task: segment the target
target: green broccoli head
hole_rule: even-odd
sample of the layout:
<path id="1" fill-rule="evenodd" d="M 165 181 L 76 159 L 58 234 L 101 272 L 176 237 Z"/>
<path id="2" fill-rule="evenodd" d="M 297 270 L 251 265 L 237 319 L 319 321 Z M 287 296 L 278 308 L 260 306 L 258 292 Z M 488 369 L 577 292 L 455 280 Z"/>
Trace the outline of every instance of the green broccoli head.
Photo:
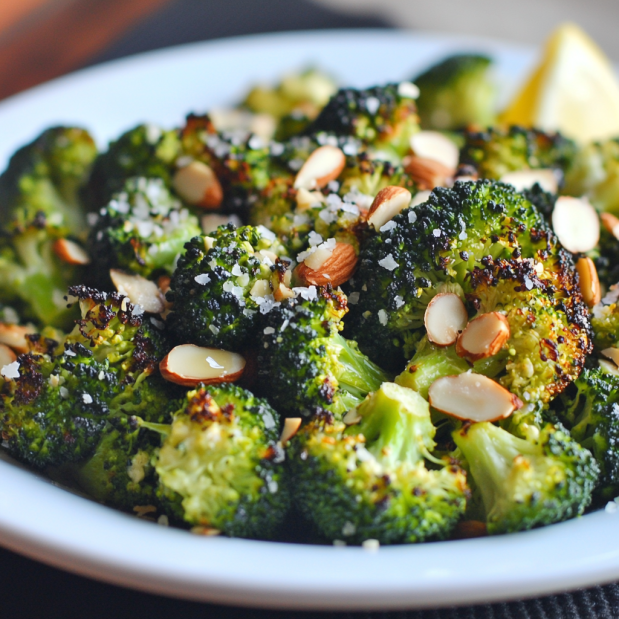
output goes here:
<path id="1" fill-rule="evenodd" d="M 591 143 L 580 148 L 577 152 L 572 166 L 566 176 L 564 194 L 577 196 L 587 195 L 592 203 L 598 210 L 611 212 L 619 216 L 619 138 L 601 142 Z"/>
<path id="2" fill-rule="evenodd" d="M 76 313 L 67 307 L 66 292 L 68 287 L 84 278 L 84 268 L 67 264 L 56 255 L 55 245 L 60 239 L 57 230 L 48 226 L 42 216 L 24 229 L 0 232 L 0 302 L 14 307 L 25 320 L 30 320 L 40 325 L 51 325 L 62 328 L 70 328 Z"/>
<path id="3" fill-rule="evenodd" d="M 122 192 L 128 179 L 134 177 L 161 178 L 166 187 L 171 188 L 176 161 L 181 155 L 181 145 L 177 130 L 164 130 L 155 125 L 145 124 L 136 127 L 126 132 L 110 145 L 107 151 L 99 155 L 95 162 L 89 179 L 84 191 L 84 198 L 89 210 L 96 211 L 106 206 L 115 194 Z"/>
<path id="4" fill-rule="evenodd" d="M 76 323 L 75 329 L 65 338 L 68 343 L 78 343 L 88 348 L 98 362 L 107 363 L 118 375 L 123 380 L 135 381 L 142 373 L 149 375 L 155 372 L 159 363 L 169 350 L 163 330 L 164 324 L 156 320 L 147 320 L 141 307 L 130 303 L 128 298 L 118 293 L 107 293 L 84 286 L 74 286 L 69 289 L 69 294 L 78 301 L 82 316 Z"/>
<path id="5" fill-rule="evenodd" d="M 176 414 L 161 447 L 155 466 L 159 479 L 159 493 L 165 509 L 174 517 L 180 517 L 187 523 L 215 528 L 230 536 L 268 538 L 273 536 L 285 517 L 289 504 L 289 495 L 284 474 L 284 451 L 279 442 L 279 415 L 265 401 L 254 397 L 251 393 L 233 385 L 216 386 L 202 387 L 188 393 L 186 407 Z"/>
<path id="6" fill-rule="evenodd" d="M 562 423 L 568 428 L 573 439 L 593 454 L 599 466 L 601 472 L 594 496 L 598 499 L 607 500 L 612 499 L 619 494 L 619 378 L 604 372 L 600 369 L 585 369 L 577 380 L 558 398 L 553 401 L 552 408 Z"/>
<path id="7" fill-rule="evenodd" d="M 99 213 L 90 234 L 89 244 L 96 272 L 94 281 L 108 283 L 110 269 L 117 268 L 136 273 L 148 278 L 161 273 L 172 274 L 177 258 L 183 251 L 185 243 L 202 233 L 198 219 L 170 194 L 162 179 L 138 177 L 127 180 L 122 192 L 116 195 Z"/>
<path id="8" fill-rule="evenodd" d="M 494 534 L 525 530 L 558 522 L 580 515 L 589 504 L 599 473 L 599 469 L 591 453 L 579 445 L 562 429 L 549 424 L 543 428 L 535 442 L 516 437 L 505 430 L 488 422 L 483 422 L 465 426 L 453 432 L 453 438 L 465 460 L 476 490 L 481 496 L 488 532 Z"/>
<path id="9" fill-rule="evenodd" d="M 344 339 L 339 333 L 343 327 L 341 320 L 348 308 L 345 295 L 327 288 L 312 287 L 295 289 L 297 297 L 286 300 L 266 313 L 261 325 L 264 325 L 258 363 L 262 387 L 269 398 L 281 411 L 306 415 L 327 410 L 339 416 L 358 404 L 368 393 L 375 390 L 388 378 L 387 374 L 360 352 L 355 341 Z"/>
<path id="10" fill-rule="evenodd" d="M 396 367 L 417 348 L 424 333 L 424 314 L 430 300 L 439 292 L 455 292 L 467 303 L 469 319 L 488 312 L 498 311 L 506 315 L 512 334 L 496 359 L 488 367 L 488 373 L 499 375 L 495 362 L 500 361 L 500 382 L 525 402 L 548 401 L 578 375 L 591 348 L 590 328 L 587 309 L 582 300 L 572 259 L 561 247 L 536 208 L 510 186 L 487 181 L 456 183 L 453 189 L 436 189 L 425 204 L 404 211 L 367 242 L 360 255 L 359 268 L 350 286 L 351 317 L 347 325 L 363 351 L 376 361 L 391 359 Z M 412 362 L 398 381 L 410 387 L 416 367 Z"/>
<path id="11" fill-rule="evenodd" d="M 465 143 L 460 152 L 460 163 L 474 166 L 480 177 L 498 180 L 506 173 L 519 170 L 549 168 L 560 170 L 565 173 L 571 166 L 577 150 L 575 143 L 559 134 L 548 134 L 538 130 L 524 128 L 517 126 L 511 126 L 506 129 L 497 127 L 488 129 L 482 132 L 468 131 L 464 134 Z"/>
<path id="12" fill-rule="evenodd" d="M 487 56 L 476 54 L 457 54 L 444 59 L 416 77 L 412 80 L 420 88 L 420 96 L 416 99 L 422 128 L 440 130 L 456 130 L 471 125 L 487 127 L 495 123 L 497 88 L 492 78 L 492 60 Z"/>
<path id="13" fill-rule="evenodd" d="M 98 362 L 90 351 L 79 343 L 67 344 L 54 354 L 55 342 L 48 342 L 48 350 L 44 354 L 32 352 L 20 356 L 9 371 L 3 369 L 5 379 L 0 396 L 0 427 L 10 453 L 17 459 L 37 468 L 80 460 L 89 456 L 95 448 L 110 412 L 110 403 L 119 392 L 121 387 L 117 377 L 109 368 L 108 364 Z"/>
<path id="14" fill-rule="evenodd" d="M 396 162 L 400 161 L 410 151 L 410 137 L 419 130 L 417 111 L 411 85 L 406 82 L 399 84 L 394 83 L 361 90 L 349 88 L 339 90 L 330 100 L 313 123 L 305 131 L 309 135 L 325 131 L 340 136 L 351 136 L 359 140 L 373 153 L 381 155 L 376 158 L 382 158 Z"/>
<path id="15" fill-rule="evenodd" d="M 617 346 L 619 339 L 619 286 L 613 285 L 608 292 L 602 299 L 592 310 L 591 324 L 593 332 L 593 338 L 596 349 L 600 351 L 606 348 Z"/>
<path id="16" fill-rule="evenodd" d="M 55 127 L 46 130 L 31 143 L 18 150 L 12 157 L 6 170 L 0 177 L 0 224 L 7 230 L 21 230 L 31 227 L 35 221 L 40 227 L 44 221 L 47 226 L 53 228 L 58 236 L 79 235 L 85 231 L 86 223 L 78 197 L 78 191 L 87 178 L 97 150 L 93 139 L 86 130 L 73 127 Z"/>
<path id="17" fill-rule="evenodd" d="M 384 383 L 376 392 L 370 395 L 353 411 L 356 425 L 348 427 L 323 413 L 307 424 L 293 440 L 291 451 L 291 470 L 295 480 L 294 498 L 301 511 L 326 539 L 360 543 L 367 539 L 377 539 L 381 544 L 408 543 L 446 538 L 464 512 L 468 492 L 465 473 L 459 468 L 437 460 L 430 453 L 434 447 L 435 429 L 431 423 L 428 403 L 415 392 L 391 383 Z"/>
<path id="18" fill-rule="evenodd" d="M 290 281 L 290 261 L 285 258 L 285 251 L 273 233 L 262 226 L 246 226 L 237 228 L 230 224 L 221 227 L 211 236 L 197 237 L 187 243 L 185 253 L 180 259 L 171 280 L 168 298 L 174 305 L 166 321 L 176 341 L 197 343 L 201 345 L 236 350 L 249 345 L 254 336 L 259 317 L 275 303 L 273 293 L 282 281 Z"/>

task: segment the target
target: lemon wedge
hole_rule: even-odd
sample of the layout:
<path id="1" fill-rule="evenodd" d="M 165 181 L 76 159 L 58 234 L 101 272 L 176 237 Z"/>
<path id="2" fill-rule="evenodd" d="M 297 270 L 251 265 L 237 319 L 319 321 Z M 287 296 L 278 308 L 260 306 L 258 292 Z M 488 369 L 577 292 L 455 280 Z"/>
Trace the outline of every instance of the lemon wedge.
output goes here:
<path id="1" fill-rule="evenodd" d="M 541 62 L 518 95 L 500 116 L 500 122 L 538 128 L 547 131 L 558 131 L 580 142 L 585 142 L 619 136 L 619 84 L 612 65 L 601 50 L 582 29 L 575 25 L 567 23 L 557 28 L 548 39 Z"/>

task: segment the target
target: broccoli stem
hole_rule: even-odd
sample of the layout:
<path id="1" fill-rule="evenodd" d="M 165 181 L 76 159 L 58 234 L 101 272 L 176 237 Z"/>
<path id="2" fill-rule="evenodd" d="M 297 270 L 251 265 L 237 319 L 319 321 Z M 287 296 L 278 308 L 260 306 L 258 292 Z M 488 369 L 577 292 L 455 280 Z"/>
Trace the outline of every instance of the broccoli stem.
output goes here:
<path id="1" fill-rule="evenodd" d="M 337 379 L 339 388 L 350 396 L 351 408 L 360 402 L 369 392 L 376 391 L 384 381 L 388 381 L 390 377 L 379 367 L 363 355 L 354 341 L 346 339 L 338 334 L 323 340 L 329 357 L 334 360 L 332 364 L 333 375 Z M 345 397 L 344 392 L 341 397 Z"/>

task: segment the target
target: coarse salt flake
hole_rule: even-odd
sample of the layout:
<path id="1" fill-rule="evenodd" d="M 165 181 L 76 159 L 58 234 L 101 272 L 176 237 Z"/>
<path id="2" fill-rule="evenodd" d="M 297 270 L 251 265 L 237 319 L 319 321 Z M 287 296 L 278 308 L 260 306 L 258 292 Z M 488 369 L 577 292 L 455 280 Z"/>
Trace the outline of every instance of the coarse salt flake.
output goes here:
<path id="1" fill-rule="evenodd" d="M 383 309 L 378 310 L 378 318 L 381 325 L 386 326 L 388 322 L 388 316 L 387 312 Z"/>
<path id="2" fill-rule="evenodd" d="M 354 305 L 355 305 L 359 302 L 360 294 L 359 292 L 353 292 L 348 295 L 348 303 Z"/>
<path id="3" fill-rule="evenodd" d="M 411 224 L 416 222 L 417 220 L 417 214 L 414 210 L 410 210 L 408 214 L 408 220 Z"/>
<path id="4" fill-rule="evenodd" d="M 8 379 L 14 379 L 20 376 L 19 370 L 20 364 L 18 361 L 15 361 L 2 367 L 0 371 L 1 375 Z"/>
<path id="5" fill-rule="evenodd" d="M 386 232 L 391 230 L 395 228 L 397 228 L 397 224 L 394 220 L 390 220 L 381 227 L 380 226 L 380 231 L 382 232 Z"/>
<path id="6" fill-rule="evenodd" d="M 263 331 L 264 334 L 267 335 L 273 334 L 275 331 L 276 330 L 272 327 L 265 327 Z"/>
<path id="7" fill-rule="evenodd" d="M 378 264 L 387 270 L 392 271 L 396 269 L 399 265 L 393 257 L 391 253 L 382 259 L 378 261 Z"/>
<path id="8" fill-rule="evenodd" d="M 91 404 L 93 403 L 93 399 L 91 395 L 87 393 L 83 393 L 85 394 L 82 394 L 82 399 L 85 404 Z"/>
<path id="9" fill-rule="evenodd" d="M 377 112 L 380 106 L 380 102 L 378 98 L 374 97 L 368 97 L 365 102 L 365 106 L 369 113 L 373 115 Z"/>

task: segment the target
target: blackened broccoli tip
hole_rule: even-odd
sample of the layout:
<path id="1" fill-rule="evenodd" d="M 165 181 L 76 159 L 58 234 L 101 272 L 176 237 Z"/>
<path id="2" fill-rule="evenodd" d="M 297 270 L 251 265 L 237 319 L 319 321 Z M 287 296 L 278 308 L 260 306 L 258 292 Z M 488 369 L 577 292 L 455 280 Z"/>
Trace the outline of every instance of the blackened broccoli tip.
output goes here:
<path id="1" fill-rule="evenodd" d="M 121 192 L 115 195 L 105 207 L 100 210 L 90 234 L 89 247 L 95 270 L 94 281 L 104 285 L 109 281 L 109 269 L 119 268 L 150 278 L 162 273 L 171 275 L 177 259 L 190 239 L 202 233 L 198 219 L 171 194 L 161 178 L 150 178 L 140 177 L 128 179 Z"/>
<path id="2" fill-rule="evenodd" d="M 482 422 L 466 426 L 453 432 L 453 439 L 462 454 L 473 481 L 475 489 L 481 496 L 489 534 L 494 534 L 521 531 L 562 521 L 580 515 L 590 503 L 599 472 L 598 466 L 590 452 L 573 440 L 565 430 L 549 424 L 543 427 L 536 441 L 529 441 L 515 436 L 503 429 L 488 422 Z"/>
<path id="3" fill-rule="evenodd" d="M 290 456 L 292 470 L 295 477 L 294 498 L 299 508 L 326 539 L 360 543 L 367 539 L 376 539 L 382 544 L 418 542 L 446 538 L 464 512 L 468 491 L 465 474 L 459 467 L 432 457 L 435 429 L 430 421 L 429 404 L 414 391 L 390 383 L 385 383 L 348 414 L 356 424 L 349 427 L 321 414 L 304 427 L 293 441 Z"/>
<path id="4" fill-rule="evenodd" d="M 470 320 L 479 315 L 494 311 L 502 312 L 508 320 L 511 335 L 500 353 L 500 366 L 493 365 L 484 372 L 492 376 L 526 403 L 547 402 L 578 376 L 592 347 L 589 313 L 583 301 L 572 257 L 559 246 L 557 240 L 538 210 L 511 186 L 484 180 L 473 183 L 456 183 L 452 189 L 436 188 L 426 202 L 394 217 L 389 228 L 370 238 L 361 250 L 358 270 L 347 290 L 350 297 L 354 294 L 357 302 L 352 305 L 346 331 L 359 342 L 360 349 L 378 363 L 391 359 L 400 368 L 417 350 L 425 333 L 424 314 L 430 300 L 439 292 L 454 292 L 465 299 Z"/>
<path id="5" fill-rule="evenodd" d="M 286 256 L 286 251 L 273 232 L 261 226 L 244 226 L 236 229 L 232 224 L 218 228 L 212 235 L 196 237 L 186 244 L 185 252 L 180 258 L 171 280 L 168 299 L 175 304 L 167 319 L 167 323 L 172 334 L 178 342 L 185 343 L 190 342 L 235 351 L 250 344 L 256 335 L 257 324 L 262 314 L 267 311 L 275 304 L 274 295 L 280 284 L 290 284 L 291 263 Z"/>
<path id="6" fill-rule="evenodd" d="M 422 129 L 455 130 L 471 125 L 486 127 L 493 123 L 496 112 L 496 101 L 498 90 L 492 75 L 493 61 L 488 56 L 476 54 L 458 54 L 449 57 L 434 65 L 413 79 L 420 92 L 417 103 Z"/>
<path id="7" fill-rule="evenodd" d="M 341 336 L 340 332 L 343 327 L 342 318 L 348 309 L 345 295 L 328 287 L 320 288 L 310 287 L 305 289 L 297 289 L 298 296 L 282 302 L 264 316 L 262 340 L 259 350 L 258 364 L 262 387 L 268 398 L 282 411 L 300 411 L 306 416 L 321 411 L 328 411 L 339 416 L 358 404 L 367 394 L 378 389 L 381 383 L 389 379 L 389 375 L 360 352 L 356 343 Z"/>
<path id="8" fill-rule="evenodd" d="M 555 169 L 564 173 L 569 170 L 576 154 L 577 148 L 574 142 L 558 133 L 545 133 L 541 131 L 517 126 L 511 126 L 507 128 L 495 127 L 482 131 L 467 131 L 464 135 L 465 142 L 460 154 L 460 163 L 474 166 L 480 177 L 498 180 L 508 172 L 531 169 Z"/>
<path id="9" fill-rule="evenodd" d="M 110 144 L 107 150 L 99 155 L 95 161 L 88 181 L 83 190 L 83 198 L 89 210 L 95 212 L 107 205 L 114 195 L 122 191 L 128 178 L 136 177 L 160 178 L 167 188 L 171 188 L 176 161 L 182 155 L 179 134 L 174 130 L 165 130 L 153 124 L 142 124 L 126 132 Z"/>
<path id="10" fill-rule="evenodd" d="M 189 524 L 212 527 L 230 536 L 269 538 L 274 534 L 286 515 L 290 501 L 284 469 L 285 452 L 279 443 L 279 415 L 266 401 L 256 398 L 249 392 L 233 385 L 202 387 L 188 393 L 185 407 L 176 414 L 159 452 L 155 466 L 159 479 L 159 494 L 164 507 L 172 517 L 180 518 Z"/>
<path id="11" fill-rule="evenodd" d="M 610 500 L 619 494 L 619 430 L 619 378 L 597 368 L 584 370 L 577 380 L 558 398 L 553 401 L 552 408 L 560 420 L 568 429 L 573 439 L 585 448 L 591 451 L 600 468 L 601 474 L 593 496 L 599 500 Z"/>
<path id="12" fill-rule="evenodd" d="M 400 160 L 410 151 L 410 137 L 419 130 L 418 118 L 415 101 L 406 89 L 401 88 L 401 84 L 394 83 L 361 90 L 349 88 L 340 89 L 330 100 L 313 123 L 305 130 L 308 135 L 325 131 L 340 136 L 351 136 L 358 139 L 371 150 L 383 154 L 396 161 Z"/>

